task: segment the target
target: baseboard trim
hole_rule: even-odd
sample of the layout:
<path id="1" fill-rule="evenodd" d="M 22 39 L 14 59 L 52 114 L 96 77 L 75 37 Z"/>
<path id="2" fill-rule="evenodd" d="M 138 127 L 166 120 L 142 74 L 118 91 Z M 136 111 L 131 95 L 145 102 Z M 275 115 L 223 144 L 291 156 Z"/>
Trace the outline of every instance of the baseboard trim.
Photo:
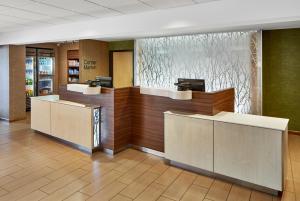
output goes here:
<path id="1" fill-rule="evenodd" d="M 0 116 L 0 120 L 10 122 L 8 123 L 12 122 L 24 120 L 26 119 L 26 117 L 22 118 L 24 117 L 20 118 L 14 119 L 13 120 L 1 117 Z"/>
<path id="2" fill-rule="evenodd" d="M 0 117 L 1 122 L 2 121 L 11 122 L 10 120 L 6 118 Z"/>
<path id="3" fill-rule="evenodd" d="M 99 150 L 103 150 L 101 151 L 109 155 L 114 155 L 115 154 L 113 150 L 105 148 Z"/>
<path id="4" fill-rule="evenodd" d="M 288 130 L 288 132 L 289 134 L 298 135 L 300 136 L 300 131 Z"/>
<path id="5" fill-rule="evenodd" d="M 164 153 L 162 152 L 151 149 L 148 148 L 135 145 L 131 145 L 131 148 L 147 153 L 157 156 L 162 157 L 164 157 Z"/>

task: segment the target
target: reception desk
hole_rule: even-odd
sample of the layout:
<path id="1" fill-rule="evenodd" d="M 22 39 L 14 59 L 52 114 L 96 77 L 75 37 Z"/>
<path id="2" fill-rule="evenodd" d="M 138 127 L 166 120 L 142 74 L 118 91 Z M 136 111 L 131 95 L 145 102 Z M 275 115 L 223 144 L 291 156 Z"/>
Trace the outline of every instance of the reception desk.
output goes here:
<path id="1" fill-rule="evenodd" d="M 194 114 L 190 114 L 179 112 L 165 112 L 165 157 L 173 162 L 176 162 L 200 169 L 208 172 L 213 173 L 256 185 L 265 188 L 266 190 L 283 191 L 284 183 L 284 174 L 286 170 L 284 166 L 287 157 L 288 123 L 287 119 L 276 118 L 227 112 L 221 112 L 213 116 Z"/>
<path id="2" fill-rule="evenodd" d="M 115 153 L 129 146 L 134 146 L 140 148 L 145 148 L 164 153 L 164 112 L 168 110 L 176 110 L 208 115 L 214 115 L 222 111 L 234 111 L 234 89 L 231 88 L 214 92 L 204 92 L 192 91 L 192 100 L 177 100 L 167 97 L 152 95 L 142 94 L 139 87 L 113 88 L 101 87 L 101 94 L 97 95 L 85 95 L 81 93 L 67 90 L 67 86 L 61 86 L 59 92 L 60 98 L 64 100 L 78 102 L 78 103 L 100 105 L 102 114 L 101 141 L 103 148 L 110 152 Z"/>
<path id="3" fill-rule="evenodd" d="M 99 106 L 95 106 L 82 104 L 63 100 L 60 100 L 58 95 L 52 95 L 48 96 L 31 97 L 31 127 L 32 129 L 62 140 L 71 144 L 87 152 L 92 153 L 95 149 L 99 148 L 100 142 L 100 110 Z"/>

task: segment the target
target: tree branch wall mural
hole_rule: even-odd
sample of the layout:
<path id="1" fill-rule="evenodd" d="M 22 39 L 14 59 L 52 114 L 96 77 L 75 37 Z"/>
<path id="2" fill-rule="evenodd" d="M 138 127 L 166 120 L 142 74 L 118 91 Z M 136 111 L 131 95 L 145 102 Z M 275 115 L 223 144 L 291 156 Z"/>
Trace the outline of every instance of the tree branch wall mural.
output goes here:
<path id="1" fill-rule="evenodd" d="M 250 113 L 261 114 L 260 104 L 261 96 L 261 72 L 259 56 L 261 46 L 260 37 L 260 32 L 256 31 L 248 31 L 246 32 L 239 32 L 217 33 L 201 34 L 152 38 L 140 39 L 136 40 L 136 85 L 143 87 L 166 88 L 175 88 L 174 83 L 177 82 L 177 78 L 192 78 L 205 79 L 206 83 L 206 92 L 214 91 L 231 87 L 235 87 L 235 111 L 241 113 Z"/>

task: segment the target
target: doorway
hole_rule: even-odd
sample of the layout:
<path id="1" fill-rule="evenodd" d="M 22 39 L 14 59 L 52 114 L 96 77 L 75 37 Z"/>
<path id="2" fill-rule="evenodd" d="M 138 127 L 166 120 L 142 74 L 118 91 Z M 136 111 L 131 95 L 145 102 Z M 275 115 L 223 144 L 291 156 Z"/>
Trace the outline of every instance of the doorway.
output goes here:
<path id="1" fill-rule="evenodd" d="M 133 67 L 134 55 L 132 50 L 124 50 L 120 51 L 110 51 L 110 76 L 112 77 L 113 81 L 113 87 L 116 88 L 130 87 L 133 86 L 133 72 L 134 74 Z"/>

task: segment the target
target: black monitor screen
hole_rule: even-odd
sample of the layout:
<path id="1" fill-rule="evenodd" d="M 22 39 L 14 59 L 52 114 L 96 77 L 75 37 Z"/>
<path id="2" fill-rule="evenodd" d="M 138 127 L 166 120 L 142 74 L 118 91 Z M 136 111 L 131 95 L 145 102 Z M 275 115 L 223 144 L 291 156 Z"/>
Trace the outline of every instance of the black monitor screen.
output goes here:
<path id="1" fill-rule="evenodd" d="M 205 80 L 203 79 L 190 79 L 182 78 L 178 78 L 178 84 L 185 83 L 189 83 L 189 89 L 195 91 L 201 91 L 205 92 Z"/>
<path id="2" fill-rule="evenodd" d="M 99 83 L 100 86 L 105 87 L 112 87 L 112 78 L 110 77 L 103 77 L 97 76 L 96 78 L 96 82 Z"/>

